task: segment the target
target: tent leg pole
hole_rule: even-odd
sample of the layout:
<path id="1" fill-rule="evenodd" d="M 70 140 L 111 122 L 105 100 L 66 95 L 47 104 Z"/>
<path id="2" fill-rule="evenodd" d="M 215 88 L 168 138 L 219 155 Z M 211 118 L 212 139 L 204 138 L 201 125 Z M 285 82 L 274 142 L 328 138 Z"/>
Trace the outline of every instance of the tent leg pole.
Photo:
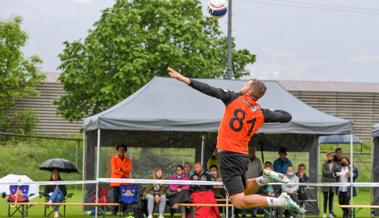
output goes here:
<path id="1" fill-rule="evenodd" d="M 375 141 L 373 136 L 372 140 L 371 149 L 371 162 L 372 160 L 371 165 L 372 168 L 371 173 L 371 182 L 375 182 L 374 177 L 374 157 L 375 145 Z M 373 204 L 374 204 L 374 190 L 372 187 L 370 190 L 371 194 L 370 195 L 370 203 Z M 371 214 L 374 209 L 371 209 L 370 213 L 371 211 Z"/>
<path id="2" fill-rule="evenodd" d="M 350 137 L 350 158 L 351 162 L 350 167 L 350 172 L 353 173 L 353 135 L 351 132 Z M 353 204 L 353 176 L 351 176 L 350 179 L 351 186 L 350 187 L 350 197 L 351 195 L 350 200 L 350 204 Z"/>
<path id="3" fill-rule="evenodd" d="M 97 134 L 97 149 L 96 172 L 96 198 L 95 202 L 97 205 L 98 201 L 98 197 L 99 181 L 98 183 L 99 175 L 99 170 L 100 154 L 100 142 L 101 138 L 100 138 L 101 133 L 100 129 L 98 129 Z M 98 216 L 98 208 L 96 205 L 95 210 L 95 218 L 99 217 Z"/>
<path id="4" fill-rule="evenodd" d="M 76 146 L 75 147 L 75 165 L 77 168 L 78 164 L 78 155 L 79 151 L 77 150 L 79 150 L 80 142 L 78 139 Z M 75 185 L 75 191 L 77 191 L 77 185 Z"/>
<path id="5" fill-rule="evenodd" d="M 317 163 L 317 174 L 318 174 L 321 167 L 320 168 L 321 164 L 320 162 L 321 156 L 320 156 L 321 154 L 321 149 L 320 145 L 321 147 L 319 136 L 317 136 L 318 145 L 317 150 L 318 150 Z M 317 199 L 320 199 L 316 202 L 318 202 L 318 207 L 321 208 L 323 208 L 320 206 L 322 206 L 320 198 L 321 200 L 322 196 L 320 191 L 319 193 L 319 188 L 317 187 L 316 186 L 316 191 Z M 320 183 L 321 180 L 319 176 L 317 176 L 317 183 Z"/>
<path id="6" fill-rule="evenodd" d="M 83 201 L 81 202 L 85 202 L 85 193 L 84 188 L 85 184 L 84 183 L 86 175 L 85 172 L 86 172 L 85 169 L 86 169 L 85 166 L 86 156 L 85 158 L 86 138 L 86 131 L 84 131 L 83 136 L 83 142 L 82 159 L 82 182 L 83 180 L 82 189 L 82 199 Z M 84 207 L 82 207 L 82 216 L 84 216 Z"/>
<path id="7" fill-rule="evenodd" d="M 201 163 L 203 166 L 204 162 L 204 151 L 205 141 L 205 137 L 206 136 L 202 135 L 201 150 Z"/>

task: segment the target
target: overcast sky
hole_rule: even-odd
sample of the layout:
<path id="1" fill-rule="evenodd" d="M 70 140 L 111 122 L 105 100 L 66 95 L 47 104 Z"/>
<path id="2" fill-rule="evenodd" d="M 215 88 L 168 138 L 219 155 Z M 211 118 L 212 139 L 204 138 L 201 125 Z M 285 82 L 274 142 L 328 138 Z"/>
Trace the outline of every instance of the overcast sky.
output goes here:
<path id="1" fill-rule="evenodd" d="M 253 77 L 264 79 L 304 80 L 348 81 L 357 82 L 379 82 L 379 0 L 373 0 L 278 0 L 234 0 L 233 9 L 233 32 L 238 48 L 245 48 L 257 54 L 257 62 L 248 67 Z M 42 70 L 56 73 L 59 62 L 57 56 L 63 49 L 62 42 L 84 38 L 94 22 L 98 20 L 102 10 L 113 5 L 114 0 L 0 0 L 0 19 L 6 19 L 13 15 L 19 15 L 23 17 L 23 29 L 29 34 L 29 42 L 24 50 L 26 55 L 36 54 L 43 58 Z M 220 23 L 226 31 L 226 18 L 221 18 Z M 201 1 L 206 5 L 206 0 Z"/>

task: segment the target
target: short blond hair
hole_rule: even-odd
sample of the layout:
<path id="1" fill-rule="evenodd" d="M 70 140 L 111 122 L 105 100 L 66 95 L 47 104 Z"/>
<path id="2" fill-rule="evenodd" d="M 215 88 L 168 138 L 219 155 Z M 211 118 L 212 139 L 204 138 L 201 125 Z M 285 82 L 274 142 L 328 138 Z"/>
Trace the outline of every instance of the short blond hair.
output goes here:
<path id="1" fill-rule="evenodd" d="M 251 84 L 250 86 L 250 90 L 253 91 L 252 96 L 256 98 L 256 100 L 260 99 L 265 93 L 267 89 L 266 85 L 260 80 L 254 79 L 253 79 Z"/>

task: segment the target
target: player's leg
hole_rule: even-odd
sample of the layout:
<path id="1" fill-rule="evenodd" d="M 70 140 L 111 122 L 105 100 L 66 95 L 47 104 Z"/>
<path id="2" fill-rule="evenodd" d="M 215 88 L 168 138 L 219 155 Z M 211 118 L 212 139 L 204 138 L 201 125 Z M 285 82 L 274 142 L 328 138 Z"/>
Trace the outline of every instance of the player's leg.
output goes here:
<path id="1" fill-rule="evenodd" d="M 255 194 L 251 195 L 245 195 L 244 192 L 240 192 L 242 193 L 235 194 L 231 196 L 230 197 L 232 203 L 234 207 L 239 208 L 253 208 L 264 207 L 268 207 L 268 203 L 267 202 L 266 197 L 259 195 Z"/>
<path id="2" fill-rule="evenodd" d="M 262 186 L 257 183 L 256 178 L 252 178 L 254 179 L 250 179 L 246 180 L 246 187 L 244 191 L 245 196 L 246 195 L 250 195 L 257 192 L 261 187 Z"/>
<path id="3" fill-rule="evenodd" d="M 282 183 L 288 183 L 289 180 L 288 179 L 286 175 L 272 171 L 273 170 L 264 169 L 263 171 L 263 175 L 257 178 L 249 179 L 246 182 L 246 188 L 244 192 L 246 196 L 254 193 L 259 190 L 259 188 L 271 182 Z"/>
<path id="4" fill-rule="evenodd" d="M 232 203 L 234 207 L 239 208 L 258 208 L 262 207 L 283 208 L 299 213 L 301 212 L 301 210 L 299 206 L 286 193 L 282 193 L 278 198 L 273 197 L 269 197 L 256 194 L 250 195 L 245 195 L 242 191 L 241 193 L 235 194 L 231 196 L 230 197 Z"/>
<path id="5" fill-rule="evenodd" d="M 294 210 L 299 211 L 300 209 L 297 204 L 292 201 L 286 194 L 284 196 L 283 194 L 278 198 L 259 196 L 261 195 L 252 195 L 246 196 L 244 192 L 245 190 L 245 184 L 246 180 L 245 176 L 247 168 L 248 161 L 247 156 L 230 152 L 219 152 L 219 159 L 221 170 L 221 175 L 224 184 L 230 197 L 232 203 L 235 207 L 240 208 L 267 207 L 285 207 Z M 278 181 L 277 178 L 279 175 L 268 172 L 263 172 L 271 177 L 270 181 Z M 248 189 L 254 190 L 258 187 L 253 183 Z M 255 181 L 259 183 L 258 178 Z M 266 184 L 263 181 L 262 184 Z"/>

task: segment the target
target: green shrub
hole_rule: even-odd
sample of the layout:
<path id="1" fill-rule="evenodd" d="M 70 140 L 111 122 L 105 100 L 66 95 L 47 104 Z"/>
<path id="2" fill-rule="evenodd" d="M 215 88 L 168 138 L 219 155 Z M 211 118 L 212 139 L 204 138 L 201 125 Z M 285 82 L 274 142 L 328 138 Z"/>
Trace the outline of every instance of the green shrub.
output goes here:
<path id="1" fill-rule="evenodd" d="M 8 132 L 22 134 L 29 134 L 33 133 L 35 128 L 36 128 L 38 121 L 38 120 L 34 111 L 32 110 L 27 110 L 25 111 L 16 111 L 8 113 L 3 113 L 0 117 L 0 131 L 4 132 Z"/>

